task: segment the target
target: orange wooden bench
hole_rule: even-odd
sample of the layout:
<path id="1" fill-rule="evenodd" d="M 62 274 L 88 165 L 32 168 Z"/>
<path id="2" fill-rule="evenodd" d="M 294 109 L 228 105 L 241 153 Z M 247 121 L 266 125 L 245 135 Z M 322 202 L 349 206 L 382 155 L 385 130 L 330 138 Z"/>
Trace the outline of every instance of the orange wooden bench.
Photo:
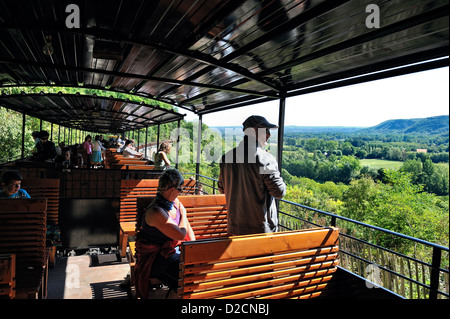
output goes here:
<path id="1" fill-rule="evenodd" d="M 0 254 L 0 299 L 15 299 L 15 268 L 16 270 L 15 254 Z"/>
<path id="2" fill-rule="evenodd" d="M 124 161 L 127 162 L 142 162 L 146 163 L 149 162 L 145 159 L 143 159 L 135 157 L 126 157 L 120 154 L 118 155 L 114 155 L 109 157 L 111 163 L 116 163 Z"/>
<path id="3" fill-rule="evenodd" d="M 196 240 L 203 239 L 207 239 L 227 236 L 227 214 L 226 199 L 224 194 L 218 194 L 214 195 L 202 195 L 178 196 L 178 198 L 186 209 L 188 219 L 196 237 Z"/>
<path id="4" fill-rule="evenodd" d="M 120 225 L 119 236 L 119 248 L 121 253 L 121 257 L 125 257 L 126 255 L 128 236 L 133 236 L 135 232 L 137 205 L 137 197 L 156 196 L 159 179 L 142 179 L 140 180 L 121 180 L 121 187 L 120 203 L 119 214 L 119 221 Z M 195 192 L 196 183 L 195 179 L 185 179 L 184 182 L 182 194 L 194 194 Z"/>
<path id="5" fill-rule="evenodd" d="M 0 203 L 0 254 L 15 254 L 16 258 L 16 267 L 15 271 L 16 275 L 16 288 L 15 292 L 16 298 L 22 299 L 33 298 L 45 298 L 46 294 L 47 264 L 48 257 L 46 247 L 46 221 L 47 199 L 31 199 L 2 199 Z"/>
<path id="6" fill-rule="evenodd" d="M 152 170 L 154 169 L 154 165 L 149 165 L 143 164 L 145 165 L 131 164 L 126 164 L 122 165 L 112 165 L 111 167 L 112 169 L 131 170 Z"/>
<path id="7" fill-rule="evenodd" d="M 30 194 L 31 198 L 47 198 L 47 225 L 55 225 L 57 228 L 59 224 L 59 211 L 60 179 L 35 179 L 27 178 L 22 180 L 21 187 L 27 191 Z M 49 255 L 49 260 L 50 264 L 54 264 L 56 259 L 56 246 L 52 246 L 50 250 Z"/>
<path id="8" fill-rule="evenodd" d="M 33 178 L 26 178 L 22 180 L 21 187 L 29 193 L 31 197 L 47 198 L 47 223 L 51 223 L 58 224 L 59 220 L 59 201 L 60 183 L 60 179 L 51 179 L 47 178 L 43 179 Z"/>
<path id="9" fill-rule="evenodd" d="M 147 160 L 133 157 L 126 157 L 119 153 L 113 152 L 109 150 L 108 149 L 105 153 L 105 158 L 104 160 L 106 169 L 107 168 L 113 168 L 114 166 L 128 164 L 140 164 L 145 165 L 151 163 Z"/>
<path id="10" fill-rule="evenodd" d="M 178 294 L 180 299 L 233 299 L 256 298 L 267 299 L 286 298 L 307 299 L 325 295 L 330 282 L 337 269 L 338 259 L 338 242 L 339 234 L 337 228 L 315 228 L 306 230 L 264 234 L 260 234 L 186 242 L 181 244 L 181 251 L 180 274 Z"/>
<path id="11" fill-rule="evenodd" d="M 125 158 L 123 159 L 117 160 L 111 163 L 110 165 L 114 166 L 121 165 L 152 165 L 152 163 L 146 160 L 136 159 L 129 158 Z"/>

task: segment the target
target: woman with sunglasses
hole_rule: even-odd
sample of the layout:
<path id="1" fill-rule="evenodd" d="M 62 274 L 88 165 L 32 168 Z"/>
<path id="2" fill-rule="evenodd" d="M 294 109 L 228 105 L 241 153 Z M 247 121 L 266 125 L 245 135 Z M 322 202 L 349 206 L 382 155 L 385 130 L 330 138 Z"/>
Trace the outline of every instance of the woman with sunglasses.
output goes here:
<path id="1" fill-rule="evenodd" d="M 143 217 L 142 227 L 137 236 L 136 246 L 137 260 L 135 268 L 135 279 L 137 296 L 141 298 L 147 298 L 149 289 L 149 278 L 156 278 L 168 285 L 170 290 L 176 291 L 178 284 L 179 262 L 180 258 L 179 245 L 181 241 L 188 240 L 186 241 L 195 240 L 195 236 L 187 218 L 185 208 L 177 198 L 181 193 L 184 180 L 179 171 L 174 169 L 165 170 L 159 179 L 158 191 L 155 199 L 147 208 Z"/>

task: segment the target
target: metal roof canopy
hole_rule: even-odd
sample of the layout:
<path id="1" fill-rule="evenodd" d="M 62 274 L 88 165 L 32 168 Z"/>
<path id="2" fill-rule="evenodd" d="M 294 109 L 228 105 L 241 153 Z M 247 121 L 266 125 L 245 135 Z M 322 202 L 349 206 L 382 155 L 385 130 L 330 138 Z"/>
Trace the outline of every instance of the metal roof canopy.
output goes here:
<path id="1" fill-rule="evenodd" d="M 123 132 L 176 121 L 183 118 L 185 116 L 173 111 L 165 109 L 155 105 L 149 105 L 143 102 L 136 102 L 125 99 L 82 94 L 78 93 L 74 94 L 62 93 L 43 93 L 4 94 L 0 95 L 0 105 L 5 105 L 12 109 L 21 113 L 25 114 L 64 126 L 82 130 L 102 133 Z"/>
<path id="2" fill-rule="evenodd" d="M 449 0 L 443 0 L 162 0 L 156 1 L 134 0 L 121 1 L 117 0 L 24 0 L 18 1 L 0 0 L 0 86 L 48 85 L 88 87 L 135 94 L 155 99 L 201 115 L 231 108 L 352 84 L 449 65 Z M 67 125 L 101 127 L 100 122 L 89 122 L 82 111 L 94 105 L 97 101 L 82 103 L 71 97 L 68 104 L 59 96 L 47 95 L 35 100 L 9 97 L 0 100 L 7 107 L 28 111 L 39 103 L 48 108 L 33 114 L 45 120 L 66 121 Z M 124 120 L 122 127 L 113 119 L 103 129 L 112 131 L 121 128 L 135 129 L 150 125 L 138 110 L 134 118 L 125 118 L 125 108 L 118 112 L 110 104 L 105 110 L 104 117 Z M 79 7 L 80 28 L 69 28 L 65 21 L 72 13 L 65 10 L 71 2 Z M 369 4 L 377 5 L 380 13 L 380 28 L 369 28 L 366 22 L 372 13 L 365 10 Z M 51 55 L 43 54 L 43 47 L 47 41 L 52 43 L 54 51 Z"/>

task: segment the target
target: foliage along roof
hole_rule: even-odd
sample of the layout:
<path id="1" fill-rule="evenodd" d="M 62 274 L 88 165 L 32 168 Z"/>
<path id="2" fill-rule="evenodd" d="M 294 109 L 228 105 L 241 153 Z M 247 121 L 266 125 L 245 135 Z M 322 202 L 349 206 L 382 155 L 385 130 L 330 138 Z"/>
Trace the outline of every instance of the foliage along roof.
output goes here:
<path id="1" fill-rule="evenodd" d="M 448 65 L 449 39 L 448 0 L 221 0 L 161 0 L 157 1 L 135 0 L 128 1 L 110 0 L 32 0 L 10 1 L 0 0 L 0 87 L 48 85 L 102 89 L 133 94 L 167 103 L 175 107 L 202 114 L 368 81 L 435 68 Z M 156 124 L 148 107 L 129 104 L 117 106 L 119 102 L 101 98 L 66 98 L 46 94 L 42 97 L 2 97 L 1 102 L 4 106 L 25 112 L 31 109 L 40 109 L 35 115 L 69 126 L 78 126 L 86 116 L 82 110 L 91 110 L 90 119 L 102 118 L 103 130 L 130 129 Z M 49 42 L 54 49 L 50 55 L 44 54 L 44 47 Z M 183 116 L 170 113 L 166 118 L 178 119 Z M 126 123 L 122 126 L 116 123 L 119 118 Z"/>

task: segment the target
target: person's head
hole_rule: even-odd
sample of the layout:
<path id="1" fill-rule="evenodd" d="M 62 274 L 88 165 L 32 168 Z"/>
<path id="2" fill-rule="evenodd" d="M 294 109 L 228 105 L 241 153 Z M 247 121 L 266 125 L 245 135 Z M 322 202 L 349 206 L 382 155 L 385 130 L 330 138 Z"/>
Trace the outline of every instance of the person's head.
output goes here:
<path id="1" fill-rule="evenodd" d="M 182 192 L 182 188 L 184 180 L 181 174 L 178 170 L 174 169 L 169 169 L 164 171 L 162 175 L 160 176 L 158 186 L 158 190 L 166 199 L 170 201 L 174 201 L 178 195 Z"/>
<path id="2" fill-rule="evenodd" d="M 35 141 L 38 137 L 39 139 L 39 132 L 37 131 L 33 131 L 32 133 L 32 137 Z"/>
<path id="3" fill-rule="evenodd" d="M 49 133 L 46 131 L 44 130 L 39 133 L 39 137 L 43 143 L 47 142 L 49 138 Z"/>
<path id="4" fill-rule="evenodd" d="M 269 123 L 263 116 L 252 115 L 246 119 L 243 123 L 243 128 L 245 135 L 255 137 L 261 147 L 263 147 L 267 144 L 268 140 L 271 136 L 270 129 L 278 128 L 278 126 L 274 124 Z"/>
<path id="5" fill-rule="evenodd" d="M 61 151 L 65 161 L 70 161 L 71 155 L 71 151 L 69 147 L 64 147 Z"/>
<path id="6" fill-rule="evenodd" d="M 125 143 L 125 147 L 130 146 L 131 146 L 135 143 L 134 142 L 133 140 L 126 140 Z"/>
<path id="7" fill-rule="evenodd" d="M 159 147 L 159 151 L 164 151 L 165 153 L 169 153 L 171 149 L 171 147 L 170 143 L 166 141 L 167 142 L 162 142 Z"/>
<path id="8" fill-rule="evenodd" d="M 91 137 L 92 136 L 88 135 L 85 137 L 85 141 L 89 141 L 87 142 L 91 141 Z"/>
<path id="9" fill-rule="evenodd" d="M 18 171 L 6 171 L 2 176 L 1 184 L 2 188 L 3 191 L 8 195 L 12 195 L 18 192 L 21 186 L 22 176 Z"/>
<path id="10" fill-rule="evenodd" d="M 95 136 L 95 141 L 99 141 L 100 140 L 100 136 L 98 135 Z"/>

